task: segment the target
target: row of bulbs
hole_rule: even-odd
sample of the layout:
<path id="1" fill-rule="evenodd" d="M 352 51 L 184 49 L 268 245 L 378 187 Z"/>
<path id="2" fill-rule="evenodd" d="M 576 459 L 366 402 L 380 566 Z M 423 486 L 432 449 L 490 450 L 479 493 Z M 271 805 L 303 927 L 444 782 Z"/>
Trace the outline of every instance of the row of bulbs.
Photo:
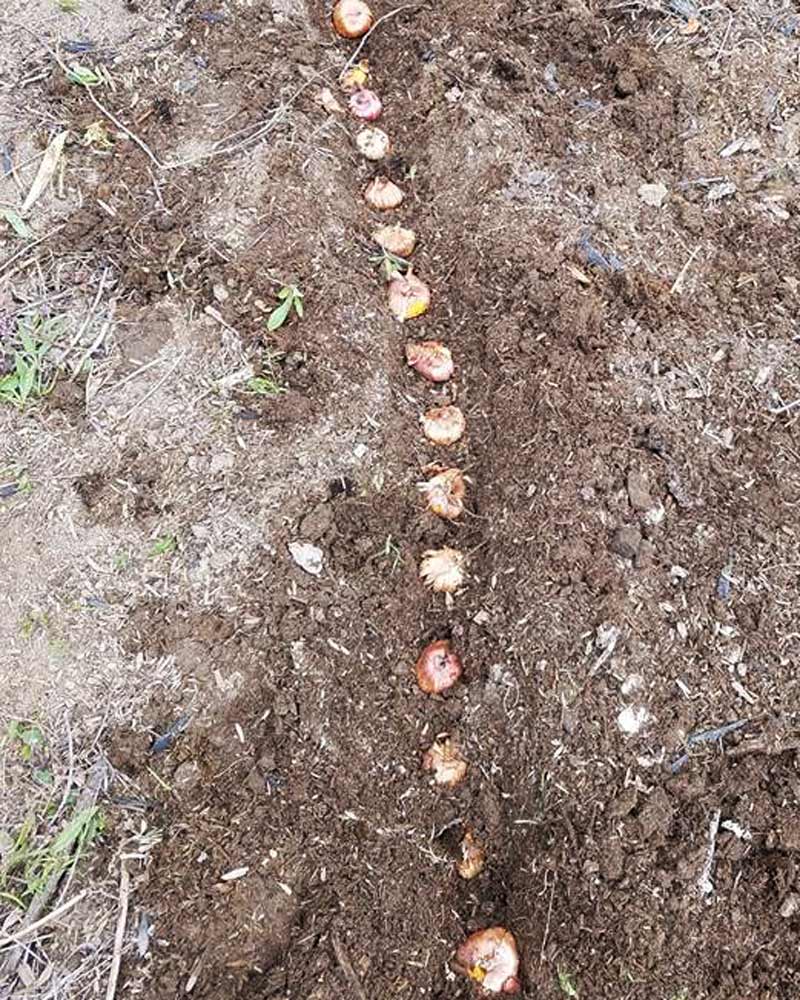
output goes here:
<path id="1" fill-rule="evenodd" d="M 455 965 L 485 993 L 517 993 L 520 988 L 518 951 L 513 935 L 504 927 L 489 927 L 471 934 L 456 951 Z M 417 244 L 415 231 L 396 224 L 378 226 L 371 235 L 382 251 L 390 310 L 401 323 L 424 314 L 430 306 L 430 289 L 414 274 L 409 260 Z M 428 478 L 417 486 L 431 512 L 447 520 L 456 520 L 464 511 L 467 480 L 460 469 L 436 464 L 426 467 Z M 415 670 L 418 687 L 428 695 L 440 694 L 456 684 L 463 672 L 462 662 L 447 638 L 430 643 L 418 657 Z M 424 552 L 419 566 L 422 581 L 450 601 L 464 583 L 465 556 L 460 550 L 445 547 Z M 406 343 L 405 354 L 408 365 L 427 381 L 436 384 L 446 383 L 454 373 L 453 357 L 447 346 L 433 339 Z M 366 61 L 347 68 L 339 79 L 353 117 L 370 124 L 380 118 L 383 108 L 381 98 L 368 87 L 369 67 Z M 432 772 L 435 783 L 452 788 L 464 779 L 468 766 L 456 741 L 448 734 L 441 734 L 423 756 L 422 767 Z M 461 440 L 467 425 L 462 411 L 451 402 L 427 410 L 420 419 L 424 435 L 435 445 L 450 446 Z M 333 28 L 342 38 L 355 39 L 367 35 L 376 23 L 365 0 L 338 0 L 332 11 Z M 396 210 L 405 201 L 402 189 L 386 176 L 376 176 L 364 189 L 365 203 L 379 212 Z M 371 124 L 359 130 L 354 141 L 359 152 L 370 161 L 382 161 L 391 151 L 390 137 L 381 129 Z M 463 878 L 478 876 L 484 865 L 484 848 L 468 828 L 461 842 L 461 859 L 456 868 Z M 321 93 L 322 105 L 333 114 L 344 111 L 328 88 Z"/>

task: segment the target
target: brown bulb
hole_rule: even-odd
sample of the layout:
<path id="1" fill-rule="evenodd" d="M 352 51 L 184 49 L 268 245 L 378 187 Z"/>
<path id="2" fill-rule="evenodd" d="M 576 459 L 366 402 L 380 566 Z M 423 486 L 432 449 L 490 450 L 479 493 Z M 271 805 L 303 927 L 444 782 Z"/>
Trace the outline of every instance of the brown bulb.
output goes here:
<path id="1" fill-rule="evenodd" d="M 368 184 L 364 192 L 365 201 L 371 207 L 380 211 L 386 211 L 396 208 L 402 203 L 404 196 L 400 188 L 386 177 L 376 177 Z"/>
<path id="2" fill-rule="evenodd" d="M 435 444 L 444 445 L 450 445 L 458 441 L 463 435 L 465 428 L 465 419 L 461 410 L 453 404 L 430 409 L 420 418 L 425 436 Z"/>
<path id="3" fill-rule="evenodd" d="M 439 640 L 428 644 L 417 659 L 416 670 L 417 682 L 421 690 L 428 694 L 438 694 L 452 687 L 458 680 L 462 673 L 462 666 L 459 656 L 452 650 L 449 640 Z"/>
<path id="4" fill-rule="evenodd" d="M 333 9 L 332 20 L 335 31 L 342 37 L 350 39 L 359 38 L 368 32 L 372 26 L 374 21 L 372 13 L 368 5 L 362 0 L 338 0 Z"/>
<path id="5" fill-rule="evenodd" d="M 437 341 L 424 341 L 420 342 L 409 342 L 405 349 L 407 363 L 426 379 L 435 383 L 446 382 L 453 374 L 454 368 L 451 351 L 446 346 Z"/>

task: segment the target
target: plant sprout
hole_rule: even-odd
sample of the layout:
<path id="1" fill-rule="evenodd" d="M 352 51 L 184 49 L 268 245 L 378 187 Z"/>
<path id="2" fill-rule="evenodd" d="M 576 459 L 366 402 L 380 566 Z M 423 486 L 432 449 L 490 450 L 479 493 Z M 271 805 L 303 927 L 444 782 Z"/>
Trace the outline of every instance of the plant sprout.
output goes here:
<path id="1" fill-rule="evenodd" d="M 293 309 L 299 319 L 303 318 L 304 313 L 303 300 L 304 296 L 299 287 L 294 285 L 288 285 L 281 288 L 277 296 L 281 303 L 270 313 L 267 323 L 267 327 L 269 331 L 277 330 L 287 321 Z"/>

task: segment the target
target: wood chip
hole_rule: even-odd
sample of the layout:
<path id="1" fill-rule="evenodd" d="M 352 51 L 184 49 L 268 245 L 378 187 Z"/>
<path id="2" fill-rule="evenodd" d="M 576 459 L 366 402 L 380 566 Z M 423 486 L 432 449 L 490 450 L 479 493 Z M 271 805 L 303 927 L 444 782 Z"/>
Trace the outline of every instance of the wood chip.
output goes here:
<path id="1" fill-rule="evenodd" d="M 571 264 L 565 264 L 566 268 L 574 278 L 582 284 L 587 285 L 591 285 L 591 279 L 584 271 Z"/>
<path id="2" fill-rule="evenodd" d="M 249 866 L 234 869 L 221 875 L 221 881 L 231 881 L 239 879 L 245 876 L 249 871 Z"/>

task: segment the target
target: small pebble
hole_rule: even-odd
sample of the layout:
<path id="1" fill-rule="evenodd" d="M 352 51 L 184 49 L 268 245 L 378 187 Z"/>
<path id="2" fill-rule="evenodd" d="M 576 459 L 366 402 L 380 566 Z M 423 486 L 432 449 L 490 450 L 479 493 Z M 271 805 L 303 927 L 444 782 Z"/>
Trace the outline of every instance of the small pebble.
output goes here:
<path id="1" fill-rule="evenodd" d="M 322 572 L 323 566 L 324 555 L 321 549 L 309 543 L 301 542 L 292 542 L 288 544 L 288 548 L 293 560 L 298 566 L 311 575 L 320 576 Z"/>
<path id="2" fill-rule="evenodd" d="M 610 544 L 611 551 L 620 556 L 621 558 L 630 560 L 634 559 L 638 551 L 642 541 L 642 536 L 641 531 L 637 525 L 627 525 L 618 529 L 614 535 Z"/>
<path id="3" fill-rule="evenodd" d="M 668 194 L 668 189 L 663 183 L 649 184 L 645 183 L 639 187 L 638 192 L 640 199 L 646 204 L 659 209 L 663 204 Z"/>

